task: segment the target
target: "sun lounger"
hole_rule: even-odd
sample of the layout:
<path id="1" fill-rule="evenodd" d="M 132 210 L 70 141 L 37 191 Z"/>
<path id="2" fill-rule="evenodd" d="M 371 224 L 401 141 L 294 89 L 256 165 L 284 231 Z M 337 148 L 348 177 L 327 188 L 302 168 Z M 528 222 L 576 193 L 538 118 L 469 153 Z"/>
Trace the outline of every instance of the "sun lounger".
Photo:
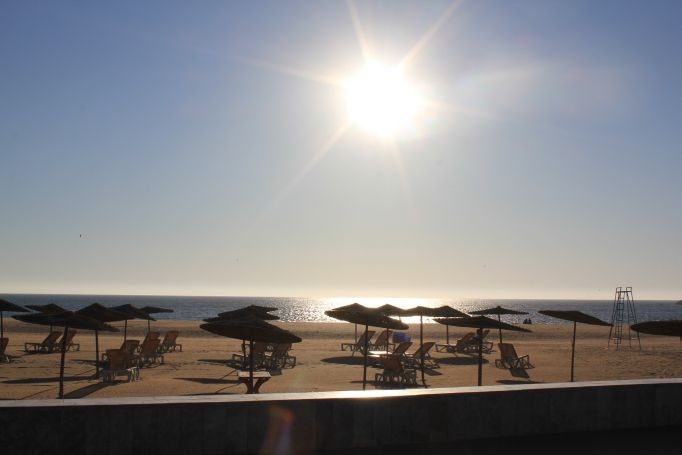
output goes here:
<path id="1" fill-rule="evenodd" d="M 399 357 L 392 354 L 382 354 L 379 358 L 383 371 L 375 374 L 375 386 L 399 386 L 416 385 L 416 369 L 409 367 L 405 367 L 402 363 Z"/>
<path id="2" fill-rule="evenodd" d="M 371 339 L 375 332 L 376 331 L 368 330 L 360 336 L 356 342 L 352 343 L 341 343 L 341 350 L 348 350 L 352 351 L 352 356 L 357 352 L 363 352 L 365 348 L 365 342 L 369 347 Z"/>
<path id="3" fill-rule="evenodd" d="M 278 343 L 274 346 L 274 350 L 270 353 L 265 353 L 264 364 L 268 370 L 279 369 L 290 367 L 292 368 L 296 366 L 296 357 L 289 354 L 289 349 L 290 351 L 292 343 Z"/>
<path id="4" fill-rule="evenodd" d="M 62 332 L 58 331 L 53 331 L 40 343 L 33 343 L 29 342 L 25 343 L 25 352 L 37 352 L 50 353 L 54 351 L 59 349 L 57 342 Z"/>
<path id="5" fill-rule="evenodd" d="M 150 340 L 159 339 L 160 335 L 160 332 L 156 331 L 149 331 L 145 336 L 145 337 L 141 344 L 138 344 L 136 348 L 136 352 L 140 353 L 139 352 L 141 348 L 142 344 Z"/>
<path id="6" fill-rule="evenodd" d="M 105 352 L 108 359 L 108 364 L 102 371 L 102 376 L 103 382 L 111 382 L 115 381 L 116 376 L 126 376 L 128 382 L 138 380 L 140 376 L 138 367 L 132 363 L 133 361 L 130 354 L 120 349 L 110 349 Z"/>
<path id="7" fill-rule="evenodd" d="M 68 329 L 66 339 L 66 351 L 72 350 L 79 351 L 80 349 L 80 344 L 72 342 L 77 332 L 78 331 L 74 329 Z M 63 336 L 56 344 L 57 348 L 61 351 L 63 344 Z"/>
<path id="8" fill-rule="evenodd" d="M 429 352 L 434 346 L 436 342 L 426 342 L 421 345 L 414 353 L 405 353 L 404 357 L 406 365 L 417 368 L 421 366 L 421 360 L 422 354 L 424 359 L 424 366 L 427 368 L 439 368 L 439 366 L 435 359 L 430 356 Z"/>
<path id="9" fill-rule="evenodd" d="M 120 350 L 125 352 L 131 356 L 134 356 L 137 351 L 138 353 L 141 347 L 139 341 L 140 340 L 129 339 L 124 341 L 121 345 Z M 104 362 L 108 359 L 106 352 L 101 355 L 101 358 Z"/>
<path id="10" fill-rule="evenodd" d="M 390 342 L 390 337 L 391 331 L 387 329 L 382 331 L 378 336 L 374 342 L 368 343 L 369 349 L 371 351 L 379 351 L 383 350 L 385 353 L 395 345 Z"/>
<path id="11" fill-rule="evenodd" d="M 6 350 L 8 343 L 9 339 L 5 337 L 1 338 L 0 339 L 0 362 L 5 362 L 9 363 L 10 359 L 8 355 L 6 355 Z"/>
<path id="12" fill-rule="evenodd" d="M 399 358 L 403 358 L 409 348 L 413 343 L 409 341 L 405 341 L 398 344 L 390 354 L 398 357 Z M 387 354 L 385 350 L 380 350 L 376 351 L 370 351 L 368 354 L 368 358 L 372 364 L 376 366 L 380 366 L 380 357 Z"/>
<path id="13" fill-rule="evenodd" d="M 265 359 L 265 355 L 268 343 L 264 342 L 255 342 L 253 350 L 254 368 L 260 368 L 264 366 Z M 232 362 L 238 362 L 244 367 L 248 366 L 250 359 L 250 354 L 246 352 L 246 355 L 239 353 L 241 354 L 232 354 Z"/>
<path id="14" fill-rule="evenodd" d="M 177 350 L 182 352 L 182 345 L 175 342 L 180 332 L 173 330 L 167 331 L 165 335 L 163 340 L 159 346 L 159 353 L 165 353 Z"/>
<path id="15" fill-rule="evenodd" d="M 514 345 L 509 343 L 497 343 L 500 350 L 501 358 L 494 361 L 497 368 L 518 369 L 534 368 L 534 366 L 530 363 L 528 354 L 520 357 L 519 357 L 515 350 Z"/>
<path id="16" fill-rule="evenodd" d="M 141 346 L 140 353 L 134 358 L 140 368 L 146 365 L 150 366 L 157 362 L 163 365 L 164 361 L 164 356 L 159 353 L 159 349 L 160 341 L 159 339 L 149 340 Z"/>

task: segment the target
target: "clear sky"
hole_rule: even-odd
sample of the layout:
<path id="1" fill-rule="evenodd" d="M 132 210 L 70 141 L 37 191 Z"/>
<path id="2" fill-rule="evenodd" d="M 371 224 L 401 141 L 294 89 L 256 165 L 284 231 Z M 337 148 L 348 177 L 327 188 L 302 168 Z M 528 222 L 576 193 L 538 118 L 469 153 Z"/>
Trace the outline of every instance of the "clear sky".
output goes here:
<path id="1" fill-rule="evenodd" d="M 682 1 L 489 1 L 225 2 L 1 2 L 0 11 L 0 292 L 328 296 L 612 298 L 615 286 L 632 285 L 638 298 L 682 299 L 682 27 Z M 357 108 L 377 122 L 408 109 L 408 119 L 388 132 L 369 127 L 351 115 L 349 85 L 370 61 L 394 72 L 420 99 L 414 111 L 390 91 L 378 106 Z M 370 98 L 392 85 L 382 79 L 359 97 Z"/>

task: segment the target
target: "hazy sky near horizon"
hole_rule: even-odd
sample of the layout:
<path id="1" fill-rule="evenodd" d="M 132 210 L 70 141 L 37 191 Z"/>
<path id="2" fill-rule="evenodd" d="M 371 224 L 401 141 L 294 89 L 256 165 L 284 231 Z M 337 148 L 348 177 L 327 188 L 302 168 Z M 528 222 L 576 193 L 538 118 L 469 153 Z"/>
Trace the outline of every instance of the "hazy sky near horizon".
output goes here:
<path id="1" fill-rule="evenodd" d="M 334 296 L 611 298 L 616 285 L 634 286 L 636 298 L 682 299 L 682 56 L 682 3 L 675 1 L 636 2 L 608 1 L 492 1 L 476 1 L 248 2 L 113 2 L 3 2 L 0 6 L 0 292 Z M 411 133 L 383 139 L 347 122 L 346 91 L 333 81 L 344 81 L 363 68 L 367 54 L 390 68 L 412 51 L 405 75 L 430 102 Z"/>

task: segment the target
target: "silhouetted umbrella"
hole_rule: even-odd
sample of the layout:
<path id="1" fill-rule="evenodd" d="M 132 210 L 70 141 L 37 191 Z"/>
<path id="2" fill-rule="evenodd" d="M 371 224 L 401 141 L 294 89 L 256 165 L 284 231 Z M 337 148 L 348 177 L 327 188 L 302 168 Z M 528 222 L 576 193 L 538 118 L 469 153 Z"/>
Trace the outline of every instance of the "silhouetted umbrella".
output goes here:
<path id="1" fill-rule="evenodd" d="M 3 299 L 0 299 L 0 338 L 4 338 L 4 326 L 3 313 L 4 311 L 11 312 L 28 312 L 28 310 L 20 306 Z"/>
<path id="2" fill-rule="evenodd" d="M 376 308 L 379 313 L 388 316 L 403 316 L 405 312 L 405 309 L 387 303 Z"/>
<path id="3" fill-rule="evenodd" d="M 109 322 L 122 321 L 126 319 L 128 315 L 116 311 L 110 308 L 105 307 L 98 303 L 94 303 L 75 312 L 76 314 L 86 316 L 102 322 Z M 98 329 L 94 329 L 95 333 L 96 345 L 95 378 L 97 378 L 99 373 L 99 356 Z"/>
<path id="4" fill-rule="evenodd" d="M 217 315 L 219 317 L 224 317 L 228 316 L 232 317 L 236 317 L 238 315 L 234 312 L 242 311 L 246 311 L 250 314 L 259 315 L 266 315 L 271 312 L 279 310 L 275 307 L 269 307 L 257 305 L 248 305 L 248 306 L 233 310 L 222 312 Z M 261 317 L 262 320 L 267 318 Z"/>
<path id="5" fill-rule="evenodd" d="M 438 310 L 435 308 L 426 307 L 422 306 L 418 306 L 405 310 L 403 315 L 408 316 L 420 316 L 420 361 L 421 376 L 424 387 L 426 387 L 424 371 L 424 361 L 423 350 L 421 350 L 421 346 L 423 345 L 423 316 L 432 317 L 436 317 L 438 314 Z"/>
<path id="6" fill-rule="evenodd" d="M 255 317 L 262 320 L 276 320 L 280 319 L 278 316 L 270 314 L 270 311 L 278 310 L 276 308 L 253 305 L 249 305 L 249 306 L 233 310 L 220 313 L 217 317 L 215 317 L 204 319 L 204 321 L 210 323 L 238 319 L 246 317 Z M 245 340 L 242 338 L 242 355 L 243 363 L 246 363 L 246 355 Z"/>
<path id="7" fill-rule="evenodd" d="M 62 336 L 62 340 L 60 364 L 60 371 L 59 398 L 63 397 L 64 368 L 66 349 L 67 348 L 66 341 L 69 328 L 87 330 L 94 330 L 119 331 L 116 328 L 90 317 L 74 313 L 70 311 L 64 311 L 66 312 L 49 314 L 41 313 L 37 313 L 22 315 L 13 315 L 15 319 L 25 322 L 43 325 L 57 326 L 64 327 L 64 332 Z"/>
<path id="8" fill-rule="evenodd" d="M 155 321 L 156 320 L 147 313 L 141 309 L 129 304 L 125 304 L 114 307 L 111 307 L 110 309 L 123 314 L 127 316 L 125 320 L 124 327 L 124 342 L 127 338 L 127 324 L 128 320 L 135 319 L 151 320 Z"/>
<path id="9" fill-rule="evenodd" d="M 379 313 L 376 309 L 365 308 L 364 309 L 354 310 L 329 310 L 324 313 L 333 318 L 356 324 L 360 324 L 365 326 L 365 332 L 367 332 L 369 326 L 387 328 L 385 329 L 404 330 L 410 327 L 401 322 Z M 367 365 L 368 343 L 367 337 L 365 337 L 363 376 L 363 391 L 366 387 L 366 375 Z"/>
<path id="10" fill-rule="evenodd" d="M 57 304 L 52 303 L 42 305 L 26 305 L 27 308 L 43 313 L 48 314 L 62 313 L 68 311 Z"/>
<path id="11" fill-rule="evenodd" d="M 329 311 L 358 311 L 369 310 L 370 308 L 362 305 L 358 303 L 354 303 L 350 304 L 335 308 Z M 358 338 L 357 328 L 357 324 L 355 324 L 354 326 L 355 336 L 356 341 Z"/>
<path id="12" fill-rule="evenodd" d="M 501 315 L 522 315 L 529 314 L 526 312 L 518 311 L 505 308 L 499 306 L 482 310 L 469 312 L 474 315 L 497 315 L 498 322 L 502 323 L 501 322 Z M 502 343 L 502 331 L 500 328 L 499 333 L 499 342 Z"/>
<path id="13" fill-rule="evenodd" d="M 245 307 L 220 313 L 218 316 L 210 318 L 204 319 L 205 322 L 218 322 L 222 320 L 227 320 L 252 316 L 256 317 L 262 320 L 276 320 L 281 319 L 277 316 L 269 313 L 269 311 L 265 311 L 258 309 L 258 307 L 252 305 Z"/>
<path id="14" fill-rule="evenodd" d="M 26 307 L 32 310 L 37 311 L 41 313 L 48 314 L 52 314 L 61 313 L 69 311 L 54 303 L 50 303 L 43 305 L 27 305 Z M 50 334 L 52 331 L 53 327 L 49 326 Z"/>
<path id="15" fill-rule="evenodd" d="M 484 316 L 473 316 L 475 317 L 456 318 L 436 319 L 436 322 L 446 325 L 462 327 L 476 328 L 478 333 L 478 340 L 479 344 L 478 355 L 478 385 L 482 386 L 482 360 L 483 342 L 482 329 L 491 329 L 506 330 L 530 333 L 530 330 L 501 322 Z"/>
<path id="16" fill-rule="evenodd" d="M 172 309 L 165 308 L 161 307 L 151 306 L 146 306 L 141 308 L 141 310 L 148 314 L 148 315 L 156 313 L 172 313 L 175 311 Z M 151 320 L 149 318 L 148 320 L 148 332 L 150 332 L 150 324 Z"/>
<path id="17" fill-rule="evenodd" d="M 680 342 L 682 342 L 682 320 L 663 320 L 659 321 L 647 321 L 635 324 L 631 326 L 631 329 L 641 333 L 666 336 L 676 336 L 680 337 Z"/>
<path id="18" fill-rule="evenodd" d="M 542 310 L 538 313 L 556 318 L 565 320 L 572 321 L 574 325 L 572 343 L 571 370 L 570 381 L 574 383 L 574 365 L 575 345 L 577 322 L 586 324 L 611 327 L 613 325 L 590 315 L 588 315 L 579 311 L 571 310 Z"/>
<path id="19" fill-rule="evenodd" d="M 445 305 L 435 308 L 436 312 L 435 317 L 448 318 L 453 318 L 468 317 L 468 315 L 452 307 Z M 446 344 L 449 345 L 449 327 L 450 326 L 446 325 Z"/>
<path id="20" fill-rule="evenodd" d="M 254 316 L 247 316 L 237 319 L 225 320 L 218 322 L 201 324 L 200 328 L 218 335 L 237 339 L 248 340 L 250 345 L 250 364 L 249 368 L 250 376 L 250 382 L 253 383 L 254 358 L 253 357 L 254 349 L 253 342 L 260 342 L 285 343 L 293 343 L 302 342 L 301 338 L 286 330 L 280 328 Z"/>

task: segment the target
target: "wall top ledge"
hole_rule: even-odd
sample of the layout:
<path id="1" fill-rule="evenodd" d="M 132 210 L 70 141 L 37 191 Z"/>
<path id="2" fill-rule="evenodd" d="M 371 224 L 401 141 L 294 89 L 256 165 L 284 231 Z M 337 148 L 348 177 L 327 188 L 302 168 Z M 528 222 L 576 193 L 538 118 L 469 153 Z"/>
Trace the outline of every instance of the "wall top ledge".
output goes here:
<path id="1" fill-rule="evenodd" d="M 23 400 L 0 400 L 0 409 L 4 408 L 99 406 L 185 404 L 203 404 L 308 400 L 359 399 L 377 399 L 397 397 L 448 395 L 500 392 L 510 393 L 537 390 L 580 389 L 593 388 L 626 387 L 665 385 L 677 385 L 682 387 L 682 378 L 627 380 L 613 381 L 590 381 L 571 383 L 526 384 L 484 386 L 480 387 L 464 387 L 394 390 L 341 391 L 327 392 L 289 393 L 277 393 L 253 395 L 242 394 L 206 396 L 168 396 L 146 397 L 98 398 Z"/>

